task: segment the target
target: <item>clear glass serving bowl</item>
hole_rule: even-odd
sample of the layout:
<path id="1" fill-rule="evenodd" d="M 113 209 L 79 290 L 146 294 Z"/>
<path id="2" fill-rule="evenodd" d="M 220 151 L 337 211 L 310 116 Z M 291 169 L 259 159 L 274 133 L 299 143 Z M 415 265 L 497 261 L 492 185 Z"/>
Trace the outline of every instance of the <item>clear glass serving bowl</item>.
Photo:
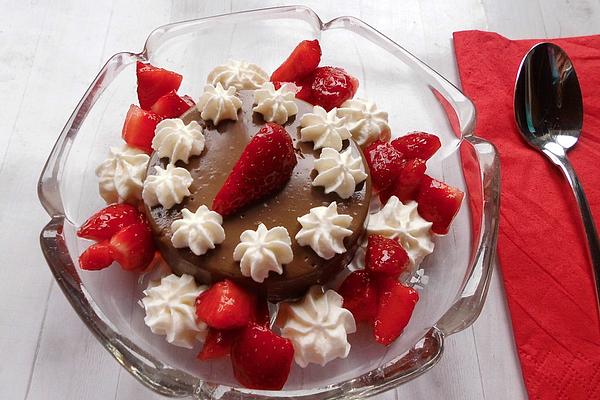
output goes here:
<path id="1" fill-rule="evenodd" d="M 370 26 L 353 17 L 340 17 L 325 23 L 309 8 L 292 6 L 235 13 L 162 26 L 151 33 L 141 53 L 118 53 L 108 60 L 77 106 L 60 135 L 41 174 L 38 190 L 40 199 L 51 219 L 41 233 L 41 247 L 56 280 L 77 313 L 101 343 L 123 367 L 149 388 L 167 396 L 206 399 L 304 399 L 361 398 L 387 390 L 423 374 L 441 358 L 445 337 L 466 328 L 476 319 L 483 305 L 491 273 L 497 234 L 499 198 L 499 165 L 495 149 L 491 144 L 473 135 L 475 112 L 473 105 L 459 90 L 414 56 Z M 395 343 L 387 348 L 374 343 L 365 327 L 351 337 L 352 349 L 348 359 L 334 361 L 325 368 L 313 366 L 304 369 L 294 366 L 284 390 L 276 392 L 250 390 L 238 387 L 227 360 L 205 363 L 195 360 L 195 352 L 171 346 L 163 338 L 152 334 L 143 322 L 144 310 L 138 305 L 143 289 L 136 275 L 117 268 L 96 272 L 81 271 L 77 266 L 77 257 L 89 243 L 76 238 L 75 231 L 87 217 L 103 206 L 93 169 L 106 157 L 109 146 L 121 145 L 120 131 L 129 104 L 136 103 L 135 62 L 144 61 L 181 73 L 184 77 L 180 92 L 198 98 L 210 69 L 230 58 L 248 60 L 272 71 L 300 40 L 318 37 L 323 49 L 323 65 L 341 66 L 360 80 L 358 96 L 374 99 L 389 115 L 390 126 L 395 134 L 416 130 L 434 132 L 440 136 L 443 147 L 429 163 L 428 173 L 462 189 L 468 195 L 448 235 L 436 238 L 436 249 L 423 265 L 430 282 L 421 290 L 421 299 L 405 332 Z"/>

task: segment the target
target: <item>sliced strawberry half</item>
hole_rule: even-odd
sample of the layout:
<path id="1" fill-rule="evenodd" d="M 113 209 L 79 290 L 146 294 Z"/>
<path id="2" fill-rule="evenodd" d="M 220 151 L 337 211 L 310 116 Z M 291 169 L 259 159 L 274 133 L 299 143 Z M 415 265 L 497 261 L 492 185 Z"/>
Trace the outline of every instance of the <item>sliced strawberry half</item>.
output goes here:
<path id="1" fill-rule="evenodd" d="M 195 105 L 189 96 L 180 97 L 175 90 L 173 90 L 159 98 L 152 106 L 150 110 L 162 118 L 175 118 L 179 117 Z"/>
<path id="2" fill-rule="evenodd" d="M 377 294 L 376 287 L 368 272 L 363 270 L 359 270 L 351 273 L 343 282 L 337 292 L 343 297 L 343 307 L 349 310 L 353 315 L 356 321 L 373 321 L 377 308 Z"/>
<path id="3" fill-rule="evenodd" d="M 246 147 L 223 185 L 213 200 L 212 209 L 225 217 L 234 213 L 246 206 L 279 191 L 288 181 L 297 162 L 291 138 L 282 126 L 272 123 L 267 123 L 252 139 Z"/>
<path id="4" fill-rule="evenodd" d="M 395 181 L 400 169 L 404 164 L 402 154 L 392 147 L 390 143 L 377 140 L 365 148 L 364 153 L 367 163 L 369 167 L 373 184 L 378 190 L 383 191 L 392 186 Z"/>
<path id="5" fill-rule="evenodd" d="M 404 203 L 412 200 L 416 200 L 421 181 L 426 171 L 426 164 L 424 160 L 417 158 L 413 159 L 403 160 L 402 165 L 398 170 L 398 174 L 393 184 L 388 188 L 380 193 L 380 198 L 382 203 L 386 203 L 389 198 L 394 195 L 400 199 Z"/>
<path id="6" fill-rule="evenodd" d="M 413 132 L 398 138 L 391 142 L 393 147 L 403 154 L 405 158 L 410 159 L 418 158 L 426 161 L 433 156 L 436 151 L 441 147 L 440 139 L 435 135 L 422 132 Z"/>
<path id="7" fill-rule="evenodd" d="M 308 75 L 316 69 L 321 59 L 321 48 L 318 40 L 304 40 L 298 44 L 287 59 L 283 62 L 281 66 L 276 69 L 271 76 L 270 80 L 273 82 L 295 82 Z"/>
<path id="8" fill-rule="evenodd" d="M 365 262 L 365 267 L 369 272 L 393 277 L 397 278 L 408 266 L 409 262 L 409 258 L 405 249 L 395 240 L 384 237 L 380 235 L 370 235 L 368 239 L 368 243 Z"/>
<path id="9" fill-rule="evenodd" d="M 124 270 L 138 270 L 145 269 L 152 262 L 155 252 L 155 246 L 150 228 L 146 223 L 136 223 L 123 228 L 110 239 L 110 254 L 121 266 Z"/>
<path id="10" fill-rule="evenodd" d="M 219 329 L 231 329 L 240 328 L 246 326 L 256 314 L 255 308 L 256 304 L 256 300 L 254 296 L 233 282 L 227 279 L 213 285 L 207 290 L 201 293 L 196 300 L 196 314 L 198 318 L 206 323 L 209 327 Z"/>
<path id="11" fill-rule="evenodd" d="M 86 270 L 101 270 L 111 265 L 113 261 L 113 257 L 111 253 L 111 247 L 108 241 L 102 241 L 102 242 L 93 244 L 82 253 L 79 258 L 79 264 L 81 269 Z"/>
<path id="12" fill-rule="evenodd" d="M 125 203 L 123 204 L 112 204 L 94 214 L 78 229 L 77 234 L 79 237 L 92 240 L 100 241 L 109 239 L 120 230 L 125 227 L 142 221 L 141 215 L 137 208 Z"/>
<path id="13" fill-rule="evenodd" d="M 155 67 L 148 63 L 137 62 L 136 68 L 137 84 L 137 93 L 140 107 L 145 110 L 149 110 L 152 105 L 161 97 L 171 91 L 177 91 L 181 84 L 183 78 L 180 74 L 164 69 Z"/>
<path id="14" fill-rule="evenodd" d="M 135 105 L 131 105 L 127 114 L 122 130 L 122 137 L 128 145 L 142 150 L 151 155 L 152 151 L 151 145 L 155 134 L 156 125 L 161 121 L 161 117 L 151 111 L 146 111 L 140 108 Z"/>
<path id="15" fill-rule="evenodd" d="M 209 328 L 203 347 L 197 358 L 203 361 L 225 357 L 229 355 L 233 344 L 239 336 L 241 332 L 240 330 L 222 330 L 211 328 Z"/>
<path id="16" fill-rule="evenodd" d="M 250 323 L 235 342 L 231 350 L 231 357 L 234 375 L 239 382 L 247 388 L 265 390 L 280 390 L 284 386 L 289 374 L 294 355 L 294 350 L 291 341 L 277 335 L 267 328 L 254 323 Z"/>
<path id="17" fill-rule="evenodd" d="M 399 337 L 408 323 L 412 315 L 415 306 L 419 298 L 418 294 L 414 289 L 404 286 L 394 278 L 388 277 L 378 280 L 378 284 L 379 302 L 373 328 L 374 336 L 376 341 L 386 346 L 390 344 Z"/>
<path id="18" fill-rule="evenodd" d="M 319 105 L 328 111 L 339 106 L 347 100 L 352 98 L 358 89 L 359 84 L 357 79 L 348 74 L 343 68 L 326 66 L 324 67 L 319 67 L 313 72 L 311 77 L 310 98 L 310 102 L 314 105 Z"/>
<path id="19" fill-rule="evenodd" d="M 418 209 L 419 214 L 425 219 L 433 223 L 431 230 L 435 233 L 440 234 L 446 234 L 452 221 L 458 212 L 465 194 L 458 189 L 425 175 L 422 179 L 417 197 Z"/>

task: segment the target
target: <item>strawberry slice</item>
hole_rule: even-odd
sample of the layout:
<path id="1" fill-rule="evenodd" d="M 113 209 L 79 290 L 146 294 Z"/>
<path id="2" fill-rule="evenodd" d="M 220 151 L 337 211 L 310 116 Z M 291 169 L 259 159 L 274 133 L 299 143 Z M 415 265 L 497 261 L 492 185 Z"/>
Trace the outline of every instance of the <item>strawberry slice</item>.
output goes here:
<path id="1" fill-rule="evenodd" d="M 343 282 L 338 291 L 343 298 L 343 307 L 349 310 L 353 315 L 356 321 L 373 321 L 377 308 L 377 293 L 375 284 L 371 279 L 367 271 L 359 270 L 351 273 Z"/>
<path id="2" fill-rule="evenodd" d="M 318 40 L 304 40 L 298 44 L 287 59 L 283 62 L 281 66 L 276 69 L 271 76 L 270 80 L 273 82 L 295 82 L 308 75 L 316 69 L 321 59 L 321 48 Z"/>
<path id="3" fill-rule="evenodd" d="M 152 151 L 151 145 L 155 134 L 155 130 L 156 126 L 161 120 L 160 116 L 150 111 L 146 111 L 140 108 L 135 105 L 131 105 L 128 111 L 122 130 L 122 137 L 128 145 L 142 150 L 151 155 Z"/>
<path id="4" fill-rule="evenodd" d="M 230 355 L 232 345 L 239 336 L 241 331 L 237 329 L 233 330 L 222 330 L 211 328 L 209 328 L 203 347 L 197 358 L 203 361 L 208 360 L 221 358 Z"/>
<path id="5" fill-rule="evenodd" d="M 418 293 L 413 289 L 403 285 L 394 278 L 388 277 L 378 280 L 378 285 L 379 301 L 373 329 L 375 340 L 380 343 L 387 346 L 400 336 L 410 319 L 416 304 L 419 299 Z"/>
<path id="6" fill-rule="evenodd" d="M 431 230 L 435 233 L 440 234 L 446 234 L 452 221 L 458 212 L 460 208 L 464 195 L 464 193 L 458 189 L 425 175 L 422 179 L 417 197 L 418 209 L 419 214 L 425 219 L 433 223 Z"/>
<path id="7" fill-rule="evenodd" d="M 397 278 L 408 267 L 409 261 L 408 255 L 404 248 L 395 240 L 384 237 L 380 235 L 370 235 L 368 239 L 368 243 L 365 263 L 365 267 L 369 272 L 377 274 L 385 275 Z"/>
<path id="8" fill-rule="evenodd" d="M 250 323 L 235 342 L 231 350 L 231 357 L 234 375 L 239 382 L 247 388 L 263 390 L 281 390 L 287 380 L 294 355 L 294 350 L 291 341 L 277 335 L 267 328 L 254 323 Z"/>
<path id="9" fill-rule="evenodd" d="M 321 105 L 325 110 L 329 111 L 335 107 L 339 107 L 347 100 L 352 98 L 358 89 L 359 84 L 357 79 L 350 75 L 343 68 L 326 66 L 317 68 L 312 74 L 311 83 L 311 92 L 310 96 L 312 105 Z"/>
<path id="10" fill-rule="evenodd" d="M 145 223 L 136 223 L 123 228 L 110 239 L 110 254 L 121 266 L 124 270 L 131 270 L 144 269 L 152 262 L 155 252 L 155 247 L 150 227 Z"/>
<path id="11" fill-rule="evenodd" d="M 416 199 L 419 190 L 420 184 L 426 170 L 426 164 L 424 160 L 416 158 L 414 159 L 403 160 L 402 165 L 398 171 L 398 174 L 392 186 L 380 193 L 380 199 L 384 204 L 393 195 L 397 196 L 403 203 Z"/>
<path id="12" fill-rule="evenodd" d="M 373 184 L 378 190 L 382 191 L 388 188 L 394 183 L 399 170 L 403 164 L 402 154 L 392 147 L 389 143 L 377 140 L 365 148 L 364 153 L 366 159 L 369 167 Z"/>
<path id="13" fill-rule="evenodd" d="M 282 126 L 272 123 L 267 123 L 252 139 L 246 147 L 223 185 L 213 200 L 212 209 L 224 217 L 233 214 L 248 204 L 253 203 L 280 190 L 290 178 L 297 161 L 291 138 Z"/>
<path id="14" fill-rule="evenodd" d="M 106 241 L 105 241 L 91 245 L 79 256 L 79 264 L 81 269 L 86 270 L 101 270 L 111 265 L 113 261 L 110 244 Z"/>
<path id="15" fill-rule="evenodd" d="M 258 297 L 256 301 L 253 314 L 251 316 L 251 322 L 255 322 L 259 325 L 269 328 L 270 324 L 270 313 L 267 301 L 265 297 Z"/>
<path id="16" fill-rule="evenodd" d="M 150 110 L 162 118 L 178 118 L 196 104 L 187 96 L 179 97 L 176 92 L 177 91 L 173 90 L 159 98 L 152 106 Z"/>
<path id="17" fill-rule="evenodd" d="M 246 326 L 256 314 L 256 300 L 254 296 L 230 280 L 226 279 L 213 285 L 207 290 L 201 293 L 196 300 L 196 313 L 197 317 L 211 327 L 218 329 L 231 329 L 240 328 Z"/>
<path id="18" fill-rule="evenodd" d="M 125 204 L 112 204 L 94 214 L 78 229 L 77 234 L 79 237 L 92 240 L 100 241 L 109 239 L 120 230 L 125 227 L 135 223 L 142 222 L 141 215 L 135 207 Z"/>
<path id="19" fill-rule="evenodd" d="M 396 139 L 391 142 L 392 146 L 405 156 L 406 159 L 418 158 L 426 161 L 433 156 L 436 151 L 441 147 L 440 139 L 435 135 L 422 132 L 413 132 Z"/>
<path id="20" fill-rule="evenodd" d="M 177 91 L 181 85 L 182 75 L 176 73 L 165 69 L 155 67 L 150 64 L 145 64 L 141 62 L 137 62 L 136 68 L 137 84 L 137 93 L 140 106 L 143 110 L 148 110 L 159 98 L 173 90 Z"/>

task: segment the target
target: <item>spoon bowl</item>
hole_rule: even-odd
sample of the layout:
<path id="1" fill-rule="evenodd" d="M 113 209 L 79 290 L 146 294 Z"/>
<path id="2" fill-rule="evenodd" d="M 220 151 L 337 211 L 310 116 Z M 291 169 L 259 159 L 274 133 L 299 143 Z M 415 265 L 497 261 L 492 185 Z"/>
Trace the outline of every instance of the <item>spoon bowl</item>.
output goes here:
<path id="1" fill-rule="evenodd" d="M 592 215 L 582 187 L 565 153 L 576 144 L 580 136 L 583 123 L 583 102 L 579 82 L 572 62 L 566 53 L 559 46 L 549 43 L 540 43 L 532 47 L 522 61 L 515 84 L 514 99 L 515 118 L 521 134 L 527 143 L 540 151 L 562 170 L 572 189 L 580 210 L 584 229 L 586 234 L 596 289 L 597 303 L 600 296 L 600 244 Z"/>

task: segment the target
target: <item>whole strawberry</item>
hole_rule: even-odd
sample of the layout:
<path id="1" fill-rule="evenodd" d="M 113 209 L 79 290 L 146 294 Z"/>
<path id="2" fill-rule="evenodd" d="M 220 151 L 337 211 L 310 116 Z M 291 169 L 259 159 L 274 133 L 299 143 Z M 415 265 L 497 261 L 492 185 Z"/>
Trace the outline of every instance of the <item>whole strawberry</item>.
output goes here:
<path id="1" fill-rule="evenodd" d="M 222 187 L 213 200 L 212 209 L 225 217 L 234 213 L 248 205 L 275 193 L 284 187 L 290 178 L 297 161 L 291 138 L 282 126 L 274 123 L 267 123 L 252 139 L 246 147 Z"/>

